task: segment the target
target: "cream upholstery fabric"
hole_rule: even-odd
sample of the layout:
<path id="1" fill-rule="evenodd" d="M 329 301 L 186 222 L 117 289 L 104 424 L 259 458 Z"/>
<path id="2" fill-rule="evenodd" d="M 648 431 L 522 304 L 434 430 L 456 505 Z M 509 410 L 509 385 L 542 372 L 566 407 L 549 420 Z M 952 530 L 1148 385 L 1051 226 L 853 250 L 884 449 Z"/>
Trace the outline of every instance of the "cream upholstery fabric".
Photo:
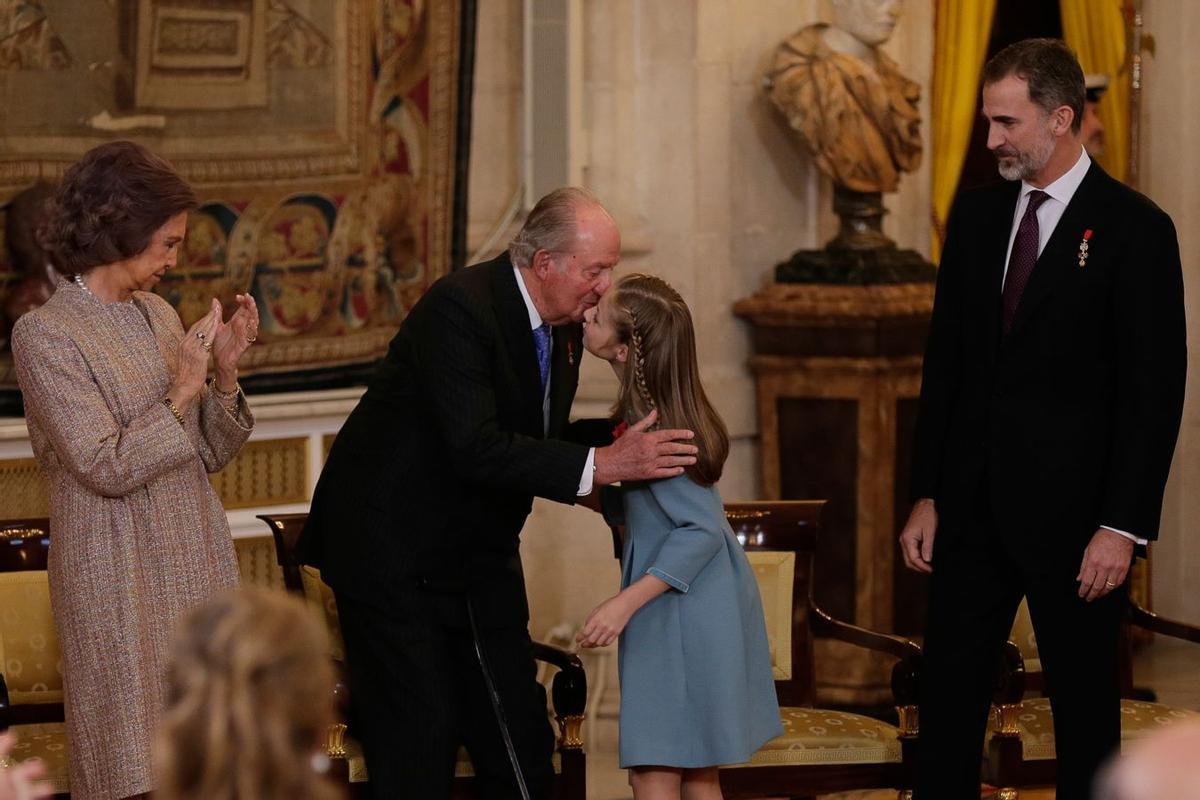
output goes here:
<path id="1" fill-rule="evenodd" d="M 1049 700 L 1044 697 L 1024 701 L 1018 719 L 1022 742 L 1023 758 L 1027 760 L 1048 760 L 1056 757 L 1053 723 Z M 1150 731 L 1184 719 L 1200 718 L 1200 713 L 1190 710 L 1173 708 L 1159 704 L 1123 699 L 1121 703 L 1122 720 L 1121 733 L 1122 743 L 1128 742 Z"/>
<path id="2" fill-rule="evenodd" d="M 1009 638 L 1019 649 L 1027 672 L 1041 672 L 1039 651 L 1034 633 L 1027 600 L 1022 598 Z"/>
<path id="3" fill-rule="evenodd" d="M 15 764 L 31 758 L 40 758 L 48 768 L 45 780 L 50 784 L 55 793 L 69 793 L 69 785 L 66 734 L 65 727 L 62 723 L 15 725 L 10 730 L 17 735 L 17 743 L 9 757 Z"/>
<path id="4" fill-rule="evenodd" d="M 354 737 L 346 736 L 344 744 L 348 766 L 349 782 L 354 783 L 366 782 L 368 778 L 367 768 L 360 743 Z"/>
<path id="5" fill-rule="evenodd" d="M 305 599 L 310 608 L 318 615 L 320 621 L 325 627 L 329 636 L 331 657 L 344 663 L 345 654 L 335 598 L 332 590 L 321 578 L 319 569 L 303 565 L 301 572 Z"/>
<path id="6" fill-rule="evenodd" d="M 63 702 L 63 686 L 60 649 L 50 604 L 47 573 L 43 571 L 0 572 L 0 671 L 8 688 L 12 705 Z"/>
<path id="7" fill-rule="evenodd" d="M 897 728 L 872 718 L 845 712 L 805 708 L 785 707 L 780 710 L 785 733 L 770 741 L 753 755 L 747 766 L 764 766 L 824 764 L 900 763 L 901 749 Z"/>
<path id="8" fill-rule="evenodd" d="M 746 555 L 753 569 L 761 598 L 766 624 L 773 676 L 774 680 L 789 680 L 793 677 L 792 652 L 793 600 L 795 553 L 779 551 L 748 551 Z"/>
<path id="9" fill-rule="evenodd" d="M 784 733 L 758 749 L 744 767 L 785 765 L 899 763 L 902 757 L 897 728 L 871 718 L 844 712 L 792 707 L 785 707 L 780 709 Z M 775 680 L 788 680 L 793 677 L 792 650 L 795 553 L 779 551 L 747 551 L 747 556 L 754 571 L 762 601 L 768 636 L 773 673 Z"/>

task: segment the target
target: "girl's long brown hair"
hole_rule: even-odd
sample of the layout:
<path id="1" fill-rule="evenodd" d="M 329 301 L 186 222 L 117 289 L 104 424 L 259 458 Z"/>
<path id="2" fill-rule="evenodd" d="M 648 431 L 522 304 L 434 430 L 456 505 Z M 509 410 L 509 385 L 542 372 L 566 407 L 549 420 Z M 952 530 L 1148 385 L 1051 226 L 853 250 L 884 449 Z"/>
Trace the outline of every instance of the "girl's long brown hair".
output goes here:
<path id="1" fill-rule="evenodd" d="M 707 397 L 700 380 L 693 323 L 688 307 L 676 290 L 658 277 L 637 273 L 624 276 L 612 290 L 615 294 L 610 310 L 619 342 L 628 346 L 628 354 L 620 380 L 621 388 L 613 415 L 632 423 L 641 419 L 654 409 L 658 409 L 658 427 L 691 429 L 695 434 L 694 442 L 699 451 L 696 463 L 685 470 L 696 483 L 711 485 L 720 479 L 729 448 L 728 432 L 722 420 Z"/>
<path id="2" fill-rule="evenodd" d="M 301 602 L 283 593 L 249 588 L 224 593 L 187 616 L 173 641 L 167 671 L 166 701 L 155 752 L 158 784 L 154 797 L 158 800 L 329 800 L 342 796 L 328 780 L 313 771 L 313 757 L 321 747 L 334 716 L 332 666 L 324 633 Z"/>

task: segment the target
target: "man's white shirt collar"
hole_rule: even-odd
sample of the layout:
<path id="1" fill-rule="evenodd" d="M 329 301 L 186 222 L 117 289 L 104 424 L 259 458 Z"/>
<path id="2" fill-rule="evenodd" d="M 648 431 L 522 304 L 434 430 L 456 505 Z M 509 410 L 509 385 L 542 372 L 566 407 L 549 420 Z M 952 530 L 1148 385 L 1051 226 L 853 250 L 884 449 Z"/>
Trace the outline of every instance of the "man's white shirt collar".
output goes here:
<path id="1" fill-rule="evenodd" d="M 1071 200 L 1083 181 L 1092 163 L 1085 150 L 1080 145 L 1080 155 L 1075 164 L 1065 173 L 1043 189 L 1050 199 L 1042 203 L 1038 208 L 1036 214 L 1039 224 L 1038 256 L 1039 256 L 1049 240 Z M 1026 182 L 1022 181 L 1011 225 L 1008 247 L 1005 257 L 1005 279 L 1019 225 L 1028 205 L 1029 195 L 1038 188 Z"/>
<path id="2" fill-rule="evenodd" d="M 531 330 L 536 330 L 544 323 L 534 304 L 526 288 L 521 269 L 514 265 L 513 268 L 519 290 L 526 306 L 529 316 Z"/>
<path id="3" fill-rule="evenodd" d="M 1065 173 L 1042 190 L 1052 198 L 1064 206 L 1068 205 L 1084 179 L 1092 162 L 1085 149 L 1080 145 L 1080 155 L 1075 164 Z M 1020 196 L 1020 200 L 1025 200 L 1027 195 L 1038 188 L 1022 180 Z"/>

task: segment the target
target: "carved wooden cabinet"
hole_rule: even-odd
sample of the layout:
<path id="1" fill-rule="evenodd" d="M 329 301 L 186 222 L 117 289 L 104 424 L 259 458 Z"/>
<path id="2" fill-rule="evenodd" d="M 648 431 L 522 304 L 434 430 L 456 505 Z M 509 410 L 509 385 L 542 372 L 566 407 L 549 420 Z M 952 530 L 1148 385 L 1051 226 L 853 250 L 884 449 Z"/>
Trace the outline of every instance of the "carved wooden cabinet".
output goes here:
<path id="1" fill-rule="evenodd" d="M 908 511 L 907 492 L 922 356 L 935 289 L 932 283 L 853 285 L 776 283 L 734 305 L 735 312 L 753 325 L 754 354 L 750 364 L 756 380 L 764 493 L 767 499 L 829 499 L 816 565 L 815 590 L 818 603 L 835 616 L 872 629 L 915 636 L 921 633 L 927 594 L 924 578 L 904 569 L 897 547 L 897 535 Z M 817 688 L 824 703 L 866 704 L 888 703 L 891 662 L 833 641 L 817 641 Z"/>

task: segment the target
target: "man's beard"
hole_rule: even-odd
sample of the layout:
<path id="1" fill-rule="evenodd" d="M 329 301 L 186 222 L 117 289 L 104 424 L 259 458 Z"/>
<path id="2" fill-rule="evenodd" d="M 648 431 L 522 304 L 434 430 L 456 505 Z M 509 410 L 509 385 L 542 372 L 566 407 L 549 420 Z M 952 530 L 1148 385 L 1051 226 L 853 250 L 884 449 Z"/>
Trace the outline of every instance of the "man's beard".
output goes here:
<path id="1" fill-rule="evenodd" d="M 1031 149 L 1026 151 L 1016 151 L 1005 148 L 995 151 L 998 163 L 998 170 L 1003 179 L 1011 181 L 1026 180 L 1040 172 L 1046 165 L 1052 156 L 1055 145 L 1055 139 L 1051 136 L 1046 136 Z M 1006 163 L 999 158 L 1003 156 L 1015 156 L 1015 160 Z"/>

